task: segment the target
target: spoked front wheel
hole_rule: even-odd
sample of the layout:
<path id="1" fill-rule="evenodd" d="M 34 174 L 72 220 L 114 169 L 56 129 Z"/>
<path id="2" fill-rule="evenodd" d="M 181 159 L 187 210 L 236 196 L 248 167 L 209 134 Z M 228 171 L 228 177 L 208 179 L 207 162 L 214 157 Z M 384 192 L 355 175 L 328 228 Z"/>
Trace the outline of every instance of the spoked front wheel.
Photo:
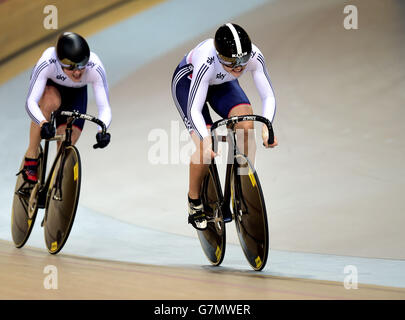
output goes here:
<path id="1" fill-rule="evenodd" d="M 73 224 L 79 199 L 81 179 L 81 164 L 78 150 L 73 146 L 68 146 L 65 151 L 59 159 L 53 171 L 49 187 L 45 214 L 44 227 L 45 240 L 49 253 L 56 254 L 62 249 L 67 240 Z"/>
<path id="2" fill-rule="evenodd" d="M 263 269 L 267 261 L 269 246 L 269 238 L 266 208 L 262 191 L 257 173 L 246 156 L 240 154 L 235 157 L 234 169 L 232 173 L 231 184 L 233 210 L 237 231 L 241 246 L 246 258 L 253 269 L 259 271 Z"/>
<path id="3" fill-rule="evenodd" d="M 11 222 L 12 239 L 17 248 L 21 248 L 24 246 L 30 235 L 35 221 L 38 209 L 37 203 L 39 187 L 41 183 L 34 184 L 30 184 L 25 181 L 22 173 L 18 174 L 13 198 Z M 42 149 L 40 146 L 39 151 L 38 177 L 41 177 L 42 163 Z M 20 167 L 20 173 L 24 165 L 24 158 Z"/>
<path id="4" fill-rule="evenodd" d="M 221 209 L 222 197 L 222 190 L 218 184 L 218 176 L 216 166 L 212 164 L 209 171 L 203 181 L 201 191 L 201 197 L 203 204 L 205 213 L 208 218 L 207 229 L 203 231 L 197 230 L 198 235 L 201 245 L 206 256 L 212 265 L 219 266 L 222 262 L 225 254 L 226 240 L 226 231 Z"/>

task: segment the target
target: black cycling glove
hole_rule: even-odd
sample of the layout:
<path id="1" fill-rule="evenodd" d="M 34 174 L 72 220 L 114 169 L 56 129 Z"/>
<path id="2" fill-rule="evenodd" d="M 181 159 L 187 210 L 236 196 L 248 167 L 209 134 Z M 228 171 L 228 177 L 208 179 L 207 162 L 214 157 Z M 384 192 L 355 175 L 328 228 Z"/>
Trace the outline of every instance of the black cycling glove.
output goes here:
<path id="1" fill-rule="evenodd" d="M 49 139 L 54 137 L 55 135 L 55 127 L 49 122 L 45 122 L 41 127 L 41 129 L 40 134 L 42 139 Z"/>
<path id="2" fill-rule="evenodd" d="M 96 136 L 97 144 L 93 145 L 93 147 L 94 149 L 99 148 L 103 148 L 107 146 L 110 142 L 110 137 L 111 137 L 110 133 L 106 133 L 104 134 L 100 132 L 96 134 Z"/>

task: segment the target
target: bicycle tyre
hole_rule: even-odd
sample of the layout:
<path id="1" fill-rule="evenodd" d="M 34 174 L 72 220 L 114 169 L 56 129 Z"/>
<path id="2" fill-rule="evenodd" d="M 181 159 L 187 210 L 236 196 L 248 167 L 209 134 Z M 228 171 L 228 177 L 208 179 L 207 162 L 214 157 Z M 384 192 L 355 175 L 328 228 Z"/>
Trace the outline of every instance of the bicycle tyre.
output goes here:
<path id="1" fill-rule="evenodd" d="M 49 185 L 44 223 L 44 230 L 45 242 L 49 253 L 56 254 L 63 248 L 69 236 L 75 217 L 79 200 L 81 180 L 81 164 L 79 152 L 75 146 L 68 146 L 58 161 L 52 173 L 51 181 Z M 58 191 L 58 183 L 60 183 L 60 187 L 62 191 L 61 200 L 57 199 L 60 195 Z M 60 165 L 63 165 L 62 171 L 60 171 Z"/>
<path id="2" fill-rule="evenodd" d="M 219 184 L 216 166 L 211 164 L 209 171 L 203 180 L 201 191 L 201 198 L 203 203 L 205 214 L 210 217 L 216 217 L 218 221 L 207 222 L 207 229 L 202 231 L 197 229 L 198 236 L 203 250 L 207 258 L 213 266 L 219 266 L 222 262 L 224 258 L 226 246 L 226 230 L 222 215 L 221 207 L 222 199 L 223 199 L 222 190 Z"/>
<path id="3" fill-rule="evenodd" d="M 16 248 L 22 248 L 28 240 L 34 225 L 38 210 L 37 203 L 37 193 L 35 197 L 35 201 L 32 201 L 31 196 L 34 187 L 37 191 L 40 185 L 40 181 L 35 185 L 31 185 L 26 182 L 25 181 L 21 172 L 17 177 L 13 200 L 11 218 L 11 228 L 12 238 Z M 38 177 L 41 177 L 42 165 L 42 159 L 43 155 L 41 145 L 39 148 L 39 156 Z M 25 156 L 23 159 L 19 171 L 23 169 Z M 31 216 L 29 213 L 29 207 L 31 210 Z"/>
<path id="4" fill-rule="evenodd" d="M 238 153 L 235 157 L 234 167 L 232 173 L 231 185 L 232 195 L 232 205 L 237 232 L 240 243 L 245 256 L 250 265 L 255 271 L 259 271 L 263 269 L 267 262 L 269 247 L 269 236 L 267 215 L 265 203 L 259 179 L 257 173 L 247 157 Z M 238 174 L 238 170 L 247 170 L 242 174 Z"/>

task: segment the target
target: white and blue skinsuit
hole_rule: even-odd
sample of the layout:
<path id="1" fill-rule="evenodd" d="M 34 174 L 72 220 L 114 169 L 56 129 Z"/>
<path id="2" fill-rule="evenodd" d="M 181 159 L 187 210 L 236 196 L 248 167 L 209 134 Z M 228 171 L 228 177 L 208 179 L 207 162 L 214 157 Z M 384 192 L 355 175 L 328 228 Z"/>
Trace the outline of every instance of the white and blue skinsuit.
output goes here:
<path id="1" fill-rule="evenodd" d="M 228 118 L 231 110 L 235 107 L 242 104 L 250 104 L 249 100 L 239 84 L 237 78 L 225 70 L 223 66 L 218 60 L 213 39 L 208 39 L 201 43 L 189 52 L 182 60 L 175 70 L 172 80 L 172 95 L 177 108 L 186 126 L 191 133 L 193 131 L 202 139 L 209 135 L 207 127 L 213 123 L 209 113 L 208 104 L 223 118 Z M 260 96 L 262 103 L 262 115 L 272 122 L 275 116 L 276 106 L 275 98 L 269 75 L 266 68 L 264 57 L 259 49 L 253 43 L 251 56 L 245 68 L 241 73 L 251 72 L 255 84 Z"/>
<path id="2" fill-rule="evenodd" d="M 55 47 L 51 47 L 46 49 L 34 68 L 31 75 L 29 89 L 26 102 L 26 110 L 33 122 L 39 124 L 46 119 L 42 113 L 38 104 L 42 96 L 47 85 L 53 86 L 57 88 L 61 96 L 61 110 L 71 111 L 75 110 L 81 113 L 86 113 L 87 107 L 87 84 L 92 84 L 94 92 L 95 101 L 98 108 L 98 118 L 103 121 L 107 129 L 111 122 L 111 110 L 109 100 L 109 94 L 107 81 L 104 67 L 96 53 L 90 52 L 90 57 L 80 81 L 74 82 L 65 74 L 57 57 Z M 84 120 L 76 119 L 74 125 L 82 130 L 84 124 Z M 63 117 L 59 117 L 56 122 L 57 126 L 66 122 Z"/>

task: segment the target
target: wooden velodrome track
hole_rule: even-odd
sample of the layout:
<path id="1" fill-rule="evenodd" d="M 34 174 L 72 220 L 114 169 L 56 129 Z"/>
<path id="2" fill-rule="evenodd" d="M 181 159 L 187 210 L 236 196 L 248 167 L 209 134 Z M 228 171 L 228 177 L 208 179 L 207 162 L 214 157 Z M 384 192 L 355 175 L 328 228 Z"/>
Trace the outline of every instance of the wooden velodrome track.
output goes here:
<path id="1" fill-rule="evenodd" d="M 223 268 L 199 267 L 167 267 L 91 259 L 61 253 L 56 256 L 51 256 L 44 250 L 27 247 L 20 249 L 15 249 L 12 243 L 0 240 L 0 299 L 187 299 L 256 299 L 330 299 L 334 300 L 347 299 L 405 299 L 405 289 L 361 284 L 357 290 L 346 290 L 341 282 L 324 281 L 308 279 L 286 278 L 255 273 L 240 272 Z M 49 265 L 57 266 L 58 273 L 58 290 L 45 290 L 44 285 L 44 268 Z M 248 21 L 252 22 L 252 30 L 263 20 L 262 11 L 258 10 L 241 19 L 241 24 Z M 268 4 L 273 12 L 280 9 L 281 15 L 287 16 L 288 6 L 298 5 L 298 1 L 286 1 L 287 4 Z M 291 50 L 296 50 L 291 39 L 286 39 L 279 48 L 278 55 L 290 54 Z M 288 88 L 279 83 L 280 96 L 288 95 Z M 301 6 L 302 11 L 316 9 L 319 2 L 311 1 L 312 8 Z M 329 7 L 318 20 L 314 18 L 313 23 L 327 19 Z M 336 15 L 341 17 L 343 8 L 339 5 L 335 9 L 339 10 Z M 292 65 L 290 72 L 301 72 Z M 280 78 L 280 82 L 287 84 L 289 80 Z M 281 73 L 275 66 L 274 73 Z M 182 49 L 175 53 L 178 57 Z M 283 26 L 288 29 L 288 23 Z"/>
<path id="2" fill-rule="evenodd" d="M 52 256 L 43 250 L 28 248 L 22 250 L 16 249 L 8 242 L 0 241 L 0 278 L 1 282 L 0 293 L 0 299 L 144 299 L 162 300 L 173 299 L 187 300 L 192 299 L 203 300 L 208 298 L 214 300 L 229 299 L 233 300 L 304 299 L 330 299 L 334 300 L 349 299 L 405 299 L 405 290 L 401 289 L 368 285 L 360 285 L 357 290 L 346 290 L 342 283 L 336 282 L 286 278 L 233 271 L 221 270 L 221 268 L 190 268 L 166 267 L 98 260 L 66 255 Z M 43 288 L 46 275 L 43 270 L 48 264 L 56 267 L 58 271 L 58 286 L 56 290 Z"/>

